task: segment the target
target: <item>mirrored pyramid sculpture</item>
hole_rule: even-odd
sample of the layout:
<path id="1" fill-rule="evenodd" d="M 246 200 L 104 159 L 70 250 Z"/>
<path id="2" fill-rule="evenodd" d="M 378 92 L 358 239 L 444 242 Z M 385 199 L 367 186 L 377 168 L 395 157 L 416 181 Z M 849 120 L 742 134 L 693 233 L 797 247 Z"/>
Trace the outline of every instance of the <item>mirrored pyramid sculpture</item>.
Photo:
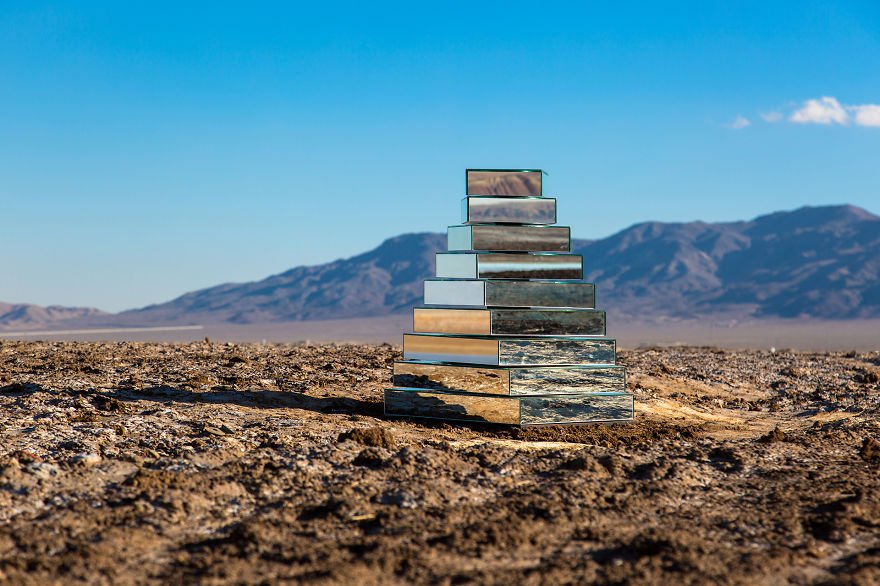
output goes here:
<path id="1" fill-rule="evenodd" d="M 596 306 L 595 285 L 583 281 L 583 258 L 571 252 L 570 227 L 556 225 L 556 198 L 544 197 L 541 169 L 467 169 L 460 224 L 447 227 L 447 252 L 436 253 L 436 276 L 424 282 L 424 305 L 414 309 L 412 332 L 403 334 L 403 359 L 394 363 L 391 388 L 384 390 L 385 414 L 395 416 L 513 425 L 579 424 L 633 420 L 634 411 L 633 395 L 626 390 L 626 369 L 616 364 L 616 341 L 606 336 L 606 313 Z"/>

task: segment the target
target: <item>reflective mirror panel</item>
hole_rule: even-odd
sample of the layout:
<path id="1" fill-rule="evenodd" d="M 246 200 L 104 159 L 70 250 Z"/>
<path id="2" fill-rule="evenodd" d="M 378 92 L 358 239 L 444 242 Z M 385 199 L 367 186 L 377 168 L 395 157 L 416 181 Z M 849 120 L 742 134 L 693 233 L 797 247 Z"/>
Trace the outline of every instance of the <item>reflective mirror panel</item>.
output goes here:
<path id="1" fill-rule="evenodd" d="M 487 335 L 492 333 L 490 310 L 482 309 L 458 309 L 436 308 L 414 308 L 413 313 L 413 330 L 417 332 L 467 334 L 478 334 Z"/>
<path id="2" fill-rule="evenodd" d="M 403 334 L 403 351 L 404 359 L 413 360 L 435 361 L 495 365 L 499 364 L 498 352 L 499 352 L 498 340 L 485 338 L 452 337 L 410 334 Z"/>
<path id="3" fill-rule="evenodd" d="M 532 397 L 510 397 L 487 395 L 452 393 L 403 388 L 385 389 L 385 414 L 391 416 L 403 416 L 515 425 L 568 424 L 606 421 L 622 421 L 631 420 L 633 416 L 633 398 L 632 394 L 604 393 L 570 396 L 563 395 Z"/>
<path id="4" fill-rule="evenodd" d="M 450 226 L 447 230 L 448 250 L 453 251 L 459 250 L 464 251 L 476 250 L 481 251 L 537 251 L 566 252 L 570 250 L 570 228 L 563 226 L 499 225 L 478 225 Z"/>
<path id="5" fill-rule="evenodd" d="M 415 362 L 395 362 L 393 370 L 392 383 L 395 387 L 403 387 L 438 390 L 456 390 L 477 393 L 506 395 L 510 394 L 509 373 L 508 369 L 497 367 L 430 364 Z"/>
<path id="6" fill-rule="evenodd" d="M 506 338 L 501 339 L 466 336 L 421 334 L 414 333 L 403 335 L 403 354 L 405 360 L 412 360 L 506 366 L 529 365 L 590 365 L 594 364 L 613 365 L 616 359 L 616 341 L 608 338 L 537 338 L 528 339 Z"/>
<path id="7" fill-rule="evenodd" d="M 519 400 L 506 397 L 494 397 L 490 395 L 455 395 L 437 392 L 393 388 L 385 390 L 385 414 L 389 416 L 403 416 L 464 421 L 518 425 L 520 420 L 519 415 L 520 408 Z"/>
<path id="8" fill-rule="evenodd" d="M 491 313 L 491 334 L 514 335 L 599 336 L 605 336 L 605 328 L 606 316 L 604 311 L 592 309 L 542 309 L 492 308 L 487 310 Z"/>
<path id="9" fill-rule="evenodd" d="M 424 304 L 431 305 L 474 306 L 486 306 L 486 282 L 478 280 L 441 280 L 425 279 L 424 284 Z"/>
<path id="10" fill-rule="evenodd" d="M 458 309 L 429 307 L 431 308 L 414 308 L 413 328 L 415 332 L 462 334 L 507 335 L 601 336 L 605 334 L 605 311 L 591 309 L 538 309 L 514 308 Z"/>
<path id="11" fill-rule="evenodd" d="M 581 280 L 583 275 L 582 260 L 581 255 L 558 253 L 472 253 L 442 252 L 436 254 L 436 276 L 442 278 L 479 279 L 539 279 L 562 280 Z"/>
<path id="12" fill-rule="evenodd" d="M 546 307 L 569 308 L 593 308 L 595 304 L 595 284 L 578 281 L 527 281 L 505 280 L 457 280 L 427 279 L 424 283 L 424 301 L 426 305 L 501 307 Z"/>
<path id="13" fill-rule="evenodd" d="M 590 392 L 613 392 L 626 393 L 625 367 L 619 366 L 579 366 L 535 367 L 510 368 L 510 395 L 576 394 Z"/>
<path id="14" fill-rule="evenodd" d="M 595 287 L 593 283 L 577 282 L 543 281 L 491 281 L 485 281 L 485 292 L 487 306 L 512 307 L 556 307 L 589 308 L 595 307 Z"/>
<path id="15" fill-rule="evenodd" d="M 520 425 L 566 424 L 632 420 L 634 415 L 634 399 L 632 394 L 597 394 L 581 395 L 573 397 L 559 396 L 527 397 L 522 399 Z"/>
<path id="16" fill-rule="evenodd" d="M 478 254 L 477 278 L 485 279 L 494 278 L 542 279 L 583 279 L 582 255 L 560 254 L 490 254 Z"/>
<path id="17" fill-rule="evenodd" d="M 462 199 L 462 223 L 492 223 L 548 225 L 556 223 L 556 200 L 552 198 L 530 198 L 472 197 Z"/>
<path id="18" fill-rule="evenodd" d="M 546 340 L 538 339 L 505 339 L 499 346 L 498 363 L 504 365 L 537 365 L 544 364 L 548 365 L 567 364 L 573 365 L 582 364 L 614 364 L 616 360 L 616 343 L 614 339 L 602 338 L 593 339 L 550 339 Z"/>
<path id="19" fill-rule="evenodd" d="M 591 392 L 626 392 L 624 366 L 555 366 L 499 367 L 429 364 L 417 362 L 395 362 L 392 381 L 394 386 L 434 390 L 522 396 L 554 394 L 577 394 Z"/>
<path id="20" fill-rule="evenodd" d="M 467 169 L 466 174 L 466 194 L 471 195 L 525 196 L 542 196 L 542 172 L 538 170 L 507 170 Z"/>

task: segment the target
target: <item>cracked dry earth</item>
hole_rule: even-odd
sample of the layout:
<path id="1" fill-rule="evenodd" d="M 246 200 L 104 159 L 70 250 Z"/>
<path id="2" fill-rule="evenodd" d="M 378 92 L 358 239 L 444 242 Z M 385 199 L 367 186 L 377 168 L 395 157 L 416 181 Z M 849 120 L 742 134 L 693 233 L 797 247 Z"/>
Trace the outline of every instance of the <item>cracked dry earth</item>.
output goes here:
<path id="1" fill-rule="evenodd" d="M 206 342 L 186 345 L 0 342 L 0 582 L 33 584 L 110 583 L 575 583 L 880 583 L 880 353 L 797 353 L 690 348 L 644 349 L 621 353 L 637 403 L 637 420 L 629 425 L 515 429 L 383 419 L 381 392 L 400 349 L 385 345 L 231 345 Z"/>

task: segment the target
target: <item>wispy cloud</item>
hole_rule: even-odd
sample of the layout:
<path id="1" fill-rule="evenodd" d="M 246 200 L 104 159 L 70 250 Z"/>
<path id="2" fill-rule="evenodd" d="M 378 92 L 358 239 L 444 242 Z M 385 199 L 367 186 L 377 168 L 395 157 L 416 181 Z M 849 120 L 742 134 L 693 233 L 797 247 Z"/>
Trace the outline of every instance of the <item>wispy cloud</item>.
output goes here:
<path id="1" fill-rule="evenodd" d="M 831 125 L 869 127 L 880 128 L 880 104 L 849 104 L 843 103 L 833 96 L 823 96 L 818 98 L 808 99 L 800 103 L 790 102 L 788 108 L 763 111 L 758 113 L 751 119 L 739 113 L 732 121 L 721 125 L 726 128 L 738 130 L 743 129 L 752 125 L 752 121 L 758 119 L 770 124 L 785 122 L 803 125 Z"/>
<path id="2" fill-rule="evenodd" d="M 827 96 L 817 99 L 811 99 L 806 101 L 788 117 L 791 122 L 802 124 L 845 125 L 854 124 L 858 126 L 873 127 L 880 127 L 880 105 L 874 104 L 850 105 L 842 104 L 834 97 Z"/>
<path id="3" fill-rule="evenodd" d="M 880 127 L 880 105 L 870 104 L 865 105 L 853 106 L 850 108 L 853 113 L 855 123 L 861 126 Z"/>
<path id="4" fill-rule="evenodd" d="M 751 125 L 750 120 L 739 114 L 733 121 L 723 126 L 733 129 L 742 129 L 747 127 Z"/>
<path id="5" fill-rule="evenodd" d="M 849 116 L 845 108 L 833 97 L 824 97 L 817 99 L 811 99 L 806 101 L 799 109 L 792 113 L 789 119 L 792 122 L 802 124 L 838 124 L 845 125 L 849 123 Z"/>

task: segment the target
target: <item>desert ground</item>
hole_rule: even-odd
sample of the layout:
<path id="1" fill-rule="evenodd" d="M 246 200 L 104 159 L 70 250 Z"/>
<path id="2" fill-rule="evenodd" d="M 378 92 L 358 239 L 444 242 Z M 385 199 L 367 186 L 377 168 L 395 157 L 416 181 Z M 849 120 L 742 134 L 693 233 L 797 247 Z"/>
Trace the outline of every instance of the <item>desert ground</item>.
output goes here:
<path id="1" fill-rule="evenodd" d="M 301 344 L 20 342 L 0 340 L 0 581 L 14 584 L 139 583 L 584 583 L 880 584 L 880 351 L 808 352 L 722 349 L 707 347 L 642 348 L 621 352 L 638 411 L 632 424 L 515 429 L 384 418 L 381 400 L 400 348 L 385 344 Z"/>

